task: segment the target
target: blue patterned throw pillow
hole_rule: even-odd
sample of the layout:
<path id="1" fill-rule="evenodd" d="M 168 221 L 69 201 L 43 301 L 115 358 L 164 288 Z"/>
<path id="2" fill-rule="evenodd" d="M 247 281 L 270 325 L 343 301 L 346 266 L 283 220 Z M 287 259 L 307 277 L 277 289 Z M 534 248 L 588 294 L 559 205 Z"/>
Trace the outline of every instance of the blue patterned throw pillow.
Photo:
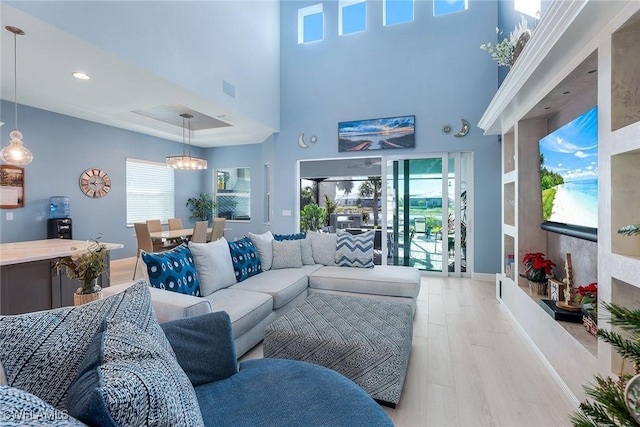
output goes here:
<path id="1" fill-rule="evenodd" d="M 148 253 L 143 251 L 141 254 L 142 259 L 145 264 L 149 282 L 153 287 L 184 294 L 196 296 L 200 296 L 200 286 L 193 257 L 188 247 L 183 244 L 168 251 L 156 253 Z"/>
<path id="2" fill-rule="evenodd" d="M 370 268 L 374 266 L 373 260 L 375 231 L 369 231 L 357 235 L 353 235 L 346 231 L 338 230 L 337 235 L 335 261 L 336 265 L 347 267 L 363 267 Z"/>
<path id="3" fill-rule="evenodd" d="M 248 237 L 244 237 L 234 242 L 229 242 L 229 247 L 237 282 L 239 282 L 262 272 L 262 268 L 260 259 L 256 249 L 252 241 Z"/>
<path id="4" fill-rule="evenodd" d="M 306 238 L 306 234 L 305 232 L 301 232 L 301 233 L 290 234 L 286 235 L 276 234 L 274 236 L 274 240 L 278 241 L 293 240 L 301 240 Z"/>
<path id="5" fill-rule="evenodd" d="M 25 390 L 37 396 L 62 411 L 66 408 L 68 388 L 75 378 L 84 355 L 97 331 L 101 328 L 106 319 L 121 320 L 136 324 L 147 333 L 156 336 L 164 336 L 155 316 L 147 281 L 141 280 L 121 293 L 76 307 L 68 307 L 14 316 L 0 316 L 0 358 L 5 369 L 8 385 Z M 172 351 L 170 345 L 167 350 Z"/>
<path id="6" fill-rule="evenodd" d="M 88 424 L 109 427 L 128 426 L 204 426 L 194 388 L 186 374 L 179 365 L 174 354 L 167 351 L 165 347 L 168 343 L 166 336 L 156 337 L 147 334 L 131 323 L 106 321 L 102 330 L 96 334 L 85 356 L 78 375 L 69 389 L 68 410 L 71 415 Z"/>
<path id="7" fill-rule="evenodd" d="M 71 417 L 65 412 L 58 410 L 32 394 L 20 389 L 6 386 L 0 386 L 0 423 L 3 427 L 18 426 L 24 426 L 71 427 L 81 427 L 86 425 Z"/>

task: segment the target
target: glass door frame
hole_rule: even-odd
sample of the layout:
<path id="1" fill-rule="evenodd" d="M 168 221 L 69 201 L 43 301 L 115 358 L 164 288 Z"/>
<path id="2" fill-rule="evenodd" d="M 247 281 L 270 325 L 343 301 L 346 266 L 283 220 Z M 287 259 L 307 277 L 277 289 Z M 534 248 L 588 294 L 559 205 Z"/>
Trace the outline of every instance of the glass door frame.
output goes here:
<path id="1" fill-rule="evenodd" d="M 454 251 L 455 272 L 449 272 L 448 267 L 444 265 L 444 255 L 448 253 L 448 239 L 443 238 L 441 242 L 441 249 L 443 256 L 443 266 L 442 271 L 424 271 L 425 274 L 440 276 L 471 277 L 473 270 L 473 197 L 468 197 L 473 195 L 473 152 L 435 152 L 433 153 L 421 153 L 406 155 L 382 156 L 381 172 L 383 181 L 382 190 L 382 224 L 387 224 L 388 202 L 388 163 L 398 161 L 433 158 L 440 158 L 442 163 L 442 204 L 443 208 L 442 229 L 442 236 L 448 236 L 449 193 L 448 188 L 449 180 L 454 179 L 455 184 L 454 193 L 454 215 L 458 226 L 454 227 L 454 247 L 460 248 L 461 236 L 460 228 L 461 214 L 461 203 L 462 181 L 460 177 L 463 164 L 461 160 L 464 154 L 467 159 L 466 166 L 466 189 L 467 193 L 466 208 L 466 269 L 464 273 L 460 271 L 461 259 L 461 250 Z M 387 253 L 387 229 L 385 225 L 382 229 L 382 247 L 383 253 Z M 454 160 L 455 179 L 449 176 L 449 158 Z M 383 265 L 387 265 L 387 257 L 383 257 Z"/>

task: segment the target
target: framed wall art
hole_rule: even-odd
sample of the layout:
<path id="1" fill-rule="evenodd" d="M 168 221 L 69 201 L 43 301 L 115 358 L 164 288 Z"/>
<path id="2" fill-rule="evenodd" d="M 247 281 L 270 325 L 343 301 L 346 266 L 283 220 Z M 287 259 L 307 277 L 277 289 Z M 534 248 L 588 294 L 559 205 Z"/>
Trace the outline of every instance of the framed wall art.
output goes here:
<path id="1" fill-rule="evenodd" d="M 374 150 L 382 149 L 415 148 L 415 115 L 409 116 L 404 116 L 343 122 L 338 123 L 339 143 L 339 152 Z"/>
<path id="2" fill-rule="evenodd" d="M 25 175 L 24 168 L 8 165 L 0 165 L 0 208 L 15 208 L 24 207 L 24 181 Z"/>

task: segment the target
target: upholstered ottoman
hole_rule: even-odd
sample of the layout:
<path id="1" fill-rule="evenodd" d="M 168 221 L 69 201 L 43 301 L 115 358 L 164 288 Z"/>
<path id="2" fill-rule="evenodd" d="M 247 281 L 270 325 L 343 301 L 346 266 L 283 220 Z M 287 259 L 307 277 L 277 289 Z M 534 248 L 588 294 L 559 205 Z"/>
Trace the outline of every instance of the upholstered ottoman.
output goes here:
<path id="1" fill-rule="evenodd" d="M 412 308 L 408 304 L 364 298 L 320 294 L 308 296 L 303 303 L 275 321 L 266 328 L 264 343 L 264 357 L 300 360 L 328 367 L 346 376 L 359 385 L 381 404 L 395 408 L 399 401 L 406 374 L 412 341 Z"/>

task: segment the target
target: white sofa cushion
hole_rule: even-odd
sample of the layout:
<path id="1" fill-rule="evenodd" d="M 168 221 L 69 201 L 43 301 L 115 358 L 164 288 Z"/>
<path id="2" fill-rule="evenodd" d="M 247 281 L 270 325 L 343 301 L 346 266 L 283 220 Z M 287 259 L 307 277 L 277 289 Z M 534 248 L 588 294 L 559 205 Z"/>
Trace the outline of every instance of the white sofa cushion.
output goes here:
<path id="1" fill-rule="evenodd" d="M 304 265 L 312 265 L 316 264 L 316 263 L 313 257 L 313 253 L 311 240 L 307 237 L 304 239 L 300 240 L 301 247 L 302 263 Z"/>
<path id="2" fill-rule="evenodd" d="M 326 233 L 310 232 L 306 235 L 311 241 L 314 261 L 318 264 L 321 264 L 327 266 L 335 266 L 335 259 L 337 235 L 334 233 Z"/>
<path id="3" fill-rule="evenodd" d="M 204 298 L 210 302 L 211 306 L 212 312 L 220 311 L 224 311 L 228 313 L 231 319 L 234 338 L 236 338 L 243 334 L 258 324 L 264 319 L 270 315 L 273 310 L 273 298 L 267 293 L 252 292 L 239 289 L 235 285 L 231 287 L 219 290 Z"/>
<path id="4" fill-rule="evenodd" d="M 189 248 L 194 259 L 195 264 L 200 283 L 200 292 L 201 296 L 206 296 L 218 290 L 230 286 L 236 282 L 236 278 L 227 240 L 223 237 L 218 240 L 208 243 L 197 243 L 189 242 Z"/>
<path id="5" fill-rule="evenodd" d="M 263 272 L 272 269 L 272 260 L 273 256 L 272 247 L 272 242 L 274 239 L 274 237 L 270 230 L 262 234 L 256 234 L 249 232 L 248 235 L 251 240 L 256 248 L 261 262 Z"/>
<path id="6" fill-rule="evenodd" d="M 420 288 L 420 273 L 417 269 L 401 266 L 376 266 L 370 269 L 335 267 L 328 266 L 320 269 L 309 275 L 309 287 L 315 289 L 390 296 L 416 298 Z"/>
<path id="7" fill-rule="evenodd" d="M 301 268 L 302 266 L 301 240 L 291 240 L 277 241 L 272 241 L 273 257 L 272 269 L 297 268 Z"/>
<path id="8" fill-rule="evenodd" d="M 294 268 L 268 271 L 248 279 L 233 286 L 232 289 L 239 289 L 248 291 L 265 293 L 273 296 L 273 306 L 275 310 L 279 309 L 291 301 L 301 293 L 305 293 L 308 286 L 308 280 L 307 276 L 321 268 L 321 264 L 320 265 L 304 266 L 301 268 Z"/>

